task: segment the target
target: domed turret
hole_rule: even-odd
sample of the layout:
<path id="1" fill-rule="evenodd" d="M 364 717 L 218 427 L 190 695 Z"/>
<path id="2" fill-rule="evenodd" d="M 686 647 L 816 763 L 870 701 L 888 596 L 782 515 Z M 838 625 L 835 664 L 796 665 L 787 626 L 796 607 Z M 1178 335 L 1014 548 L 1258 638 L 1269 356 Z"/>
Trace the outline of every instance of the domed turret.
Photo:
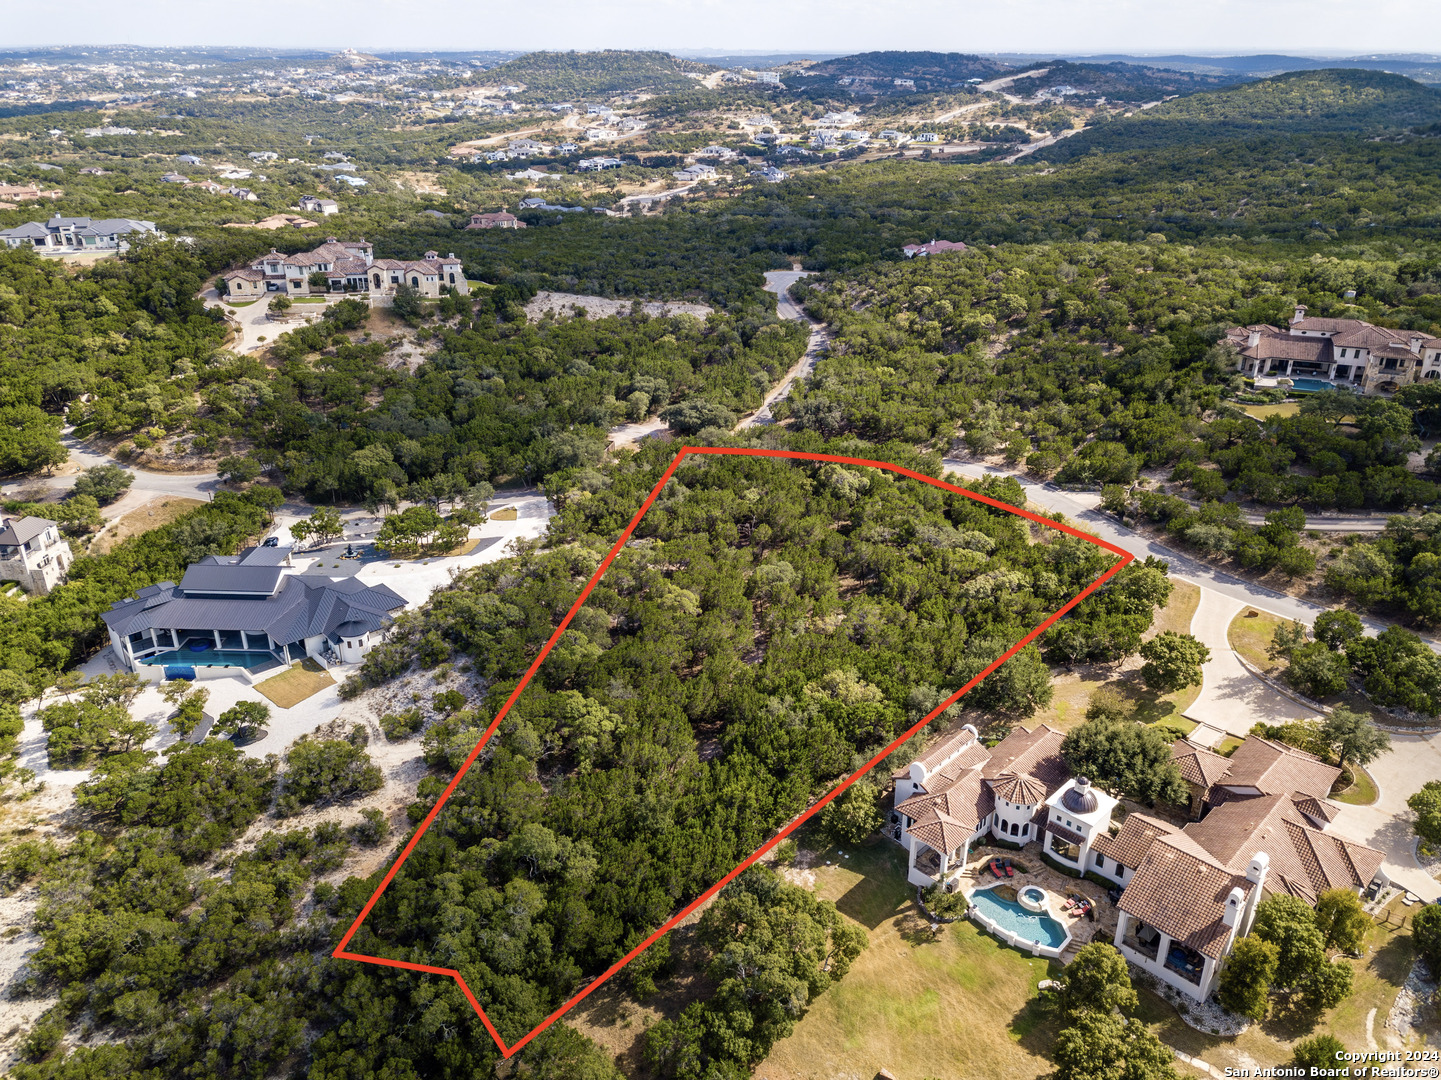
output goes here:
<path id="1" fill-rule="evenodd" d="M 1062 804 L 1065 808 L 1078 815 L 1085 815 L 1095 812 L 1099 805 L 1096 794 L 1091 788 L 1090 781 L 1084 777 L 1078 777 L 1073 785 L 1062 797 Z"/>

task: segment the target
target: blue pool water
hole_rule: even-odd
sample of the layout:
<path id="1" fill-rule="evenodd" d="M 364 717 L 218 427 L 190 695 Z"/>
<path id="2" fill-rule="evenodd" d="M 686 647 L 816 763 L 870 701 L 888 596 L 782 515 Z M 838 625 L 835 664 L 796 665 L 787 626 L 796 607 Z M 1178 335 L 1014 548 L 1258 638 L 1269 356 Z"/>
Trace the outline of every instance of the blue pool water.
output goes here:
<path id="1" fill-rule="evenodd" d="M 978 911 L 1003 929 L 1016 934 L 1025 941 L 1038 941 L 1041 945 L 1059 949 L 1067 942 L 1067 933 L 1060 923 L 1048 915 L 1028 912 L 1017 903 L 996 896 L 992 889 L 974 891 L 969 900 Z"/>
<path id="2" fill-rule="evenodd" d="M 140 661 L 145 665 L 156 666 L 180 665 L 202 667 L 226 666 L 252 668 L 277 659 L 269 651 L 216 650 L 212 648 L 197 652 L 187 648 L 158 654 Z"/>
<path id="3" fill-rule="evenodd" d="M 1307 378 L 1293 377 L 1292 381 L 1294 390 L 1306 392 L 1319 392 L 1334 389 L 1333 384 L 1325 381 Z"/>

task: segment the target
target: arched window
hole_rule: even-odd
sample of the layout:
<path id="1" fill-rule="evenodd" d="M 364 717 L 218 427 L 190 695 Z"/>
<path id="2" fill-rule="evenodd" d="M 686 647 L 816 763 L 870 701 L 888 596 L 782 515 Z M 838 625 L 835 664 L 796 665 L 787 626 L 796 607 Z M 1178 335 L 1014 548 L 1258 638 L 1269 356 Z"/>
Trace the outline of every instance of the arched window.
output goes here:
<path id="1" fill-rule="evenodd" d="M 380 288 L 382 283 L 381 277 L 378 273 L 373 275 L 373 283 L 376 288 Z"/>
<path id="2" fill-rule="evenodd" d="M 1023 838 L 1028 835 L 1029 827 L 1029 823 L 1027 823 L 1022 826 L 1020 834 Z"/>
<path id="3" fill-rule="evenodd" d="M 413 288 L 419 288 L 420 282 L 418 276 L 413 276 L 411 282 Z"/>

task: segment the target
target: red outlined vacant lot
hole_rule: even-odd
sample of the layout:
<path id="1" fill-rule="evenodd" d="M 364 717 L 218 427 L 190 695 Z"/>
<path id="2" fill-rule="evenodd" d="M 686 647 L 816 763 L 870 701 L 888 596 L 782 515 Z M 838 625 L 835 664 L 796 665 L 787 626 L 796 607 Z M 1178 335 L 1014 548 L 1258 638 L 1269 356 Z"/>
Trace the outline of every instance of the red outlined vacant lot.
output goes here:
<path id="1" fill-rule="evenodd" d="M 1079 530 L 900 466 L 880 461 L 834 455 L 747 448 L 683 447 L 639 508 L 457 772 L 380 883 L 333 952 L 334 957 L 454 978 L 505 1057 L 510 1057 L 674 927 L 826 805 L 1075 606 L 1133 559 L 1132 555 Z M 974 500 L 1094 544 L 1118 556 L 1118 561 L 1075 597 L 1043 621 L 996 660 L 791 822 L 731 871 L 666 922 L 514 1044 L 507 1045 L 457 970 L 349 952 L 350 942 L 518 698 L 683 460 L 689 455 L 737 455 L 844 464 L 883 469 Z"/>

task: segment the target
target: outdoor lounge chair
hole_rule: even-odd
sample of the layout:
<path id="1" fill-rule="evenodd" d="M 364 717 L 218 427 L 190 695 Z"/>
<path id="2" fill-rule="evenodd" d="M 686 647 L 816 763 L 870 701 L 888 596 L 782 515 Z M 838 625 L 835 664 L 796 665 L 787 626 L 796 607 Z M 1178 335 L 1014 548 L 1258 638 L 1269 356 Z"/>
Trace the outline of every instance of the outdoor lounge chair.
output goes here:
<path id="1" fill-rule="evenodd" d="M 1003 878 L 1005 875 L 998 858 L 992 858 L 989 863 L 989 869 L 996 878 Z"/>
<path id="2" fill-rule="evenodd" d="M 1002 865 L 1005 871 L 1006 877 L 1014 877 L 1015 872 L 1010 859 L 1007 858 L 1003 860 Z"/>

